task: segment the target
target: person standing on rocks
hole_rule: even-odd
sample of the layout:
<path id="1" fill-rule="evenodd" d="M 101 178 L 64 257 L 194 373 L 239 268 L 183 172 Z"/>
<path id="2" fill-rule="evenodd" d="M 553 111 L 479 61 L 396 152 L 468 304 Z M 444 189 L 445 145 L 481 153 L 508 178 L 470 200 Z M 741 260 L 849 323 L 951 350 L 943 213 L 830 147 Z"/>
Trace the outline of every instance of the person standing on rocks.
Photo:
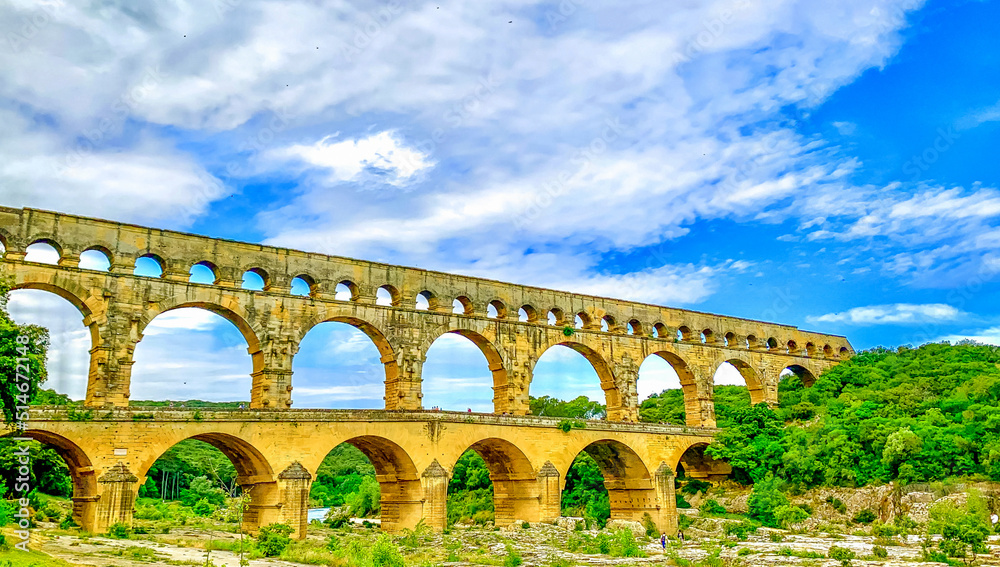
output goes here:
<path id="1" fill-rule="evenodd" d="M 660 540 L 663 550 L 664 554 L 666 550 L 666 537 L 665 533 L 661 533 L 661 537 Z"/>

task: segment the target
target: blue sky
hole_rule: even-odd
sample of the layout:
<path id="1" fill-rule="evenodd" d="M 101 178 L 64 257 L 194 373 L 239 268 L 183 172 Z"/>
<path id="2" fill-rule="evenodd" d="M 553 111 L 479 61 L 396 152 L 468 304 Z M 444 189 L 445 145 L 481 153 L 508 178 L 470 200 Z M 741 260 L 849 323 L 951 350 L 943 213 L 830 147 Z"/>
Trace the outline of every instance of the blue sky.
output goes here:
<path id="1" fill-rule="evenodd" d="M 995 143 L 1000 122 L 1000 39 L 982 24 L 1000 19 L 997 3 L 847 0 L 829 5 L 807 1 L 540 2 L 245 2 L 212 6 L 159 3 L 154 7 L 14 1 L 1 7 L 0 89 L 0 204 L 45 208 L 257 242 L 781 322 L 848 336 L 856 348 L 965 338 L 1000 344 L 997 296 L 1000 201 Z M 177 313 L 155 325 L 137 349 L 135 397 L 164 397 L 181 376 L 203 376 L 201 398 L 230 399 L 248 387 L 249 358 L 233 328 L 205 313 Z M 375 349 L 354 332 L 332 324 L 311 334 L 296 366 L 296 405 L 375 408 L 382 402 Z M 478 409 L 489 403 L 485 358 L 454 336 L 431 351 L 425 404 Z M 78 316 L 54 298 L 18 291 L 10 306 L 17 317 L 54 328 L 53 384 L 77 393 L 87 353 Z M 600 396 L 595 377 L 577 354 L 543 357 L 534 394 Z M 671 371 L 650 360 L 639 383 L 647 391 L 676 384 Z"/>

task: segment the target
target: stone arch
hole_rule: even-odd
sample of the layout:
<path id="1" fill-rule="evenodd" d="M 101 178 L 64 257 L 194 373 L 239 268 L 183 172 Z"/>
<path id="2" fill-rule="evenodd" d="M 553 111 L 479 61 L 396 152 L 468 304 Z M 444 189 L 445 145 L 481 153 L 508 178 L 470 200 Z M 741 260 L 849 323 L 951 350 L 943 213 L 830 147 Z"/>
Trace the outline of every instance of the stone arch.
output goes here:
<path id="1" fill-rule="evenodd" d="M 539 350 L 538 357 L 532 363 L 532 373 L 537 362 L 550 348 L 557 346 L 565 346 L 583 355 L 593 367 L 598 376 L 602 390 L 604 391 L 607 410 L 607 420 L 612 421 L 622 421 L 622 406 L 625 398 L 616 383 L 610 363 L 599 352 L 584 344 L 573 341 L 556 341 Z M 529 380 L 528 388 L 530 392 L 531 384 Z"/>
<path id="2" fill-rule="evenodd" d="M 462 295 L 458 295 L 453 302 L 453 312 L 465 315 L 473 315 L 475 311 L 475 308 L 472 300 L 468 296 Z M 459 305 L 454 305 L 456 301 Z M 460 306 L 460 311 L 458 310 Z"/>
<path id="3" fill-rule="evenodd" d="M 546 313 L 546 321 L 556 326 L 561 326 L 565 324 L 568 324 L 565 317 L 564 312 L 561 308 L 553 307 L 548 309 Z"/>
<path id="4" fill-rule="evenodd" d="M 263 329 L 258 325 L 251 322 L 251 317 L 236 304 L 225 306 L 216 303 L 205 301 L 185 301 L 186 298 L 173 298 L 159 304 L 159 309 L 147 309 L 140 319 L 136 330 L 135 347 L 141 341 L 145 328 L 158 316 L 169 311 L 184 308 L 197 308 L 206 310 L 222 317 L 231 323 L 236 327 L 247 342 L 247 349 L 252 361 L 252 386 L 250 394 L 250 401 L 251 407 L 263 407 L 263 393 L 259 383 L 263 375 L 265 363 L 261 343 L 263 335 Z M 126 384 L 126 388 L 130 388 L 130 384 Z"/>
<path id="5" fill-rule="evenodd" d="M 262 268 L 258 267 L 249 267 L 242 272 L 240 287 L 247 289 L 244 285 L 243 287 L 242 278 L 245 278 L 247 273 L 254 274 L 260 278 L 262 282 L 262 289 L 265 291 L 269 290 L 272 284 L 271 278 L 268 272 Z"/>
<path id="6" fill-rule="evenodd" d="M 632 319 L 626 324 L 627 334 L 632 335 L 641 336 L 643 333 L 643 325 L 638 319 Z"/>
<path id="7" fill-rule="evenodd" d="M 682 341 L 688 342 L 693 341 L 693 333 L 689 327 L 685 325 L 683 325 L 678 328 L 678 339 Z"/>
<path id="8" fill-rule="evenodd" d="M 727 347 L 732 348 L 742 348 L 746 345 L 737 345 L 737 337 L 735 333 L 729 331 L 724 334 L 724 342 Z"/>
<path id="9" fill-rule="evenodd" d="M 17 241 L 10 232 L 3 228 L 0 228 L 0 244 L 3 248 L 3 253 L 6 254 L 6 252 L 10 250 L 11 243 Z"/>
<path id="10" fill-rule="evenodd" d="M 669 351 L 657 351 L 648 356 L 657 356 L 669 363 L 676 373 L 679 379 L 684 398 L 685 408 L 685 422 L 690 427 L 702 427 L 708 419 L 714 420 L 714 415 L 702 416 L 701 405 L 699 398 L 697 382 L 693 372 L 684 359 L 677 354 Z"/>
<path id="11" fill-rule="evenodd" d="M 400 373 L 397 355 L 399 348 L 375 325 L 363 319 L 347 316 L 331 316 L 329 317 L 317 317 L 303 324 L 296 339 L 296 344 L 299 344 L 307 333 L 319 324 L 326 322 L 346 323 L 360 330 L 373 342 L 379 353 L 385 369 L 385 391 L 386 409 L 398 409 L 399 399 L 398 393 Z"/>
<path id="12" fill-rule="evenodd" d="M 514 386 L 510 384 L 505 361 L 500 349 L 494 342 L 479 332 L 469 329 L 452 329 L 439 332 L 425 340 L 421 348 L 426 360 L 426 354 L 437 339 L 446 334 L 455 334 L 469 339 L 480 351 L 486 358 L 493 380 L 493 397 L 494 413 L 500 414 L 509 413 L 520 413 L 515 411 L 513 398 L 507 394 L 514 391 Z"/>
<path id="13" fill-rule="evenodd" d="M 427 289 L 425 289 L 416 294 L 414 299 L 415 303 L 412 308 L 420 310 L 435 311 L 437 310 L 439 301 L 437 295 L 433 292 Z M 426 308 L 420 307 L 420 299 L 423 298 L 426 302 L 427 306 Z"/>
<path id="14" fill-rule="evenodd" d="M 790 371 L 800 379 L 805 387 L 811 387 L 816 381 L 816 377 L 813 372 L 804 366 L 796 364 L 793 364 L 786 367 L 785 369 Z"/>
<path id="15" fill-rule="evenodd" d="M 515 520 L 534 522 L 540 521 L 539 512 L 538 489 L 536 485 L 536 471 L 523 451 L 510 441 L 491 437 L 474 442 L 466 450 L 471 449 L 480 455 L 486 463 L 494 489 L 494 500 L 495 526 L 511 525 Z M 455 463 L 451 463 L 452 470 Z"/>
<path id="16" fill-rule="evenodd" d="M 65 462 L 69 470 L 73 486 L 72 502 L 73 500 L 72 517 L 86 531 L 96 531 L 95 524 L 97 517 L 97 504 L 100 497 L 96 475 L 91 459 L 79 445 L 66 437 L 45 430 L 31 429 L 26 429 L 21 436 L 33 439 L 53 448 Z"/>
<path id="17" fill-rule="evenodd" d="M 724 360 L 724 363 L 728 363 L 737 369 L 744 380 L 747 386 L 752 406 L 765 401 L 765 393 L 762 382 L 757 372 L 747 361 L 737 358 Z"/>
<path id="18" fill-rule="evenodd" d="M 679 456 L 677 461 L 674 465 L 674 470 L 678 477 L 682 475 L 688 478 L 712 482 L 719 482 L 725 480 L 732 472 L 732 468 L 728 463 L 715 459 L 704 452 L 710 443 L 704 442 L 693 442 Z"/>
<path id="19" fill-rule="evenodd" d="M 376 291 L 376 296 L 378 290 L 384 290 L 389 296 L 389 302 L 391 306 L 396 307 L 400 306 L 402 301 L 402 295 L 398 288 L 390 284 L 383 284 Z M 377 299 L 375 303 L 379 304 Z"/>
<path id="20" fill-rule="evenodd" d="M 100 254 L 108 261 L 108 267 L 107 271 L 109 272 L 113 270 L 115 266 L 115 257 L 112 251 L 103 245 L 93 245 L 86 248 L 80 252 L 81 257 L 88 252 L 95 252 Z"/>
<path id="21" fill-rule="evenodd" d="M 506 319 L 507 315 L 507 308 L 504 302 L 498 299 L 493 299 L 495 300 L 490 301 L 487 308 L 487 313 L 489 317 L 489 307 L 491 307 L 496 311 L 496 316 L 491 318 L 500 319 Z"/>
<path id="22" fill-rule="evenodd" d="M 523 311 L 525 316 L 525 322 L 537 322 L 539 318 L 537 310 L 533 306 L 529 304 L 524 304 L 519 308 L 518 312 L 520 321 L 520 312 Z"/>
<path id="23" fill-rule="evenodd" d="M 155 253 L 146 253 L 135 257 L 132 261 L 133 269 L 133 275 L 139 275 L 134 273 L 138 268 L 138 261 L 143 258 L 147 258 L 156 263 L 159 269 L 159 275 L 155 277 L 162 278 L 167 266 L 166 262 L 162 256 Z M 147 277 L 152 277 L 154 276 L 144 276 Z"/>
<path id="24" fill-rule="evenodd" d="M 360 290 L 358 285 L 350 279 L 346 278 L 340 278 L 333 287 L 332 294 L 336 295 L 337 288 L 342 285 L 347 288 L 350 294 L 350 298 L 347 300 L 354 302 L 358 300 L 360 296 Z"/>
<path id="25" fill-rule="evenodd" d="M 95 349 L 102 343 L 99 326 L 95 312 L 98 311 L 103 317 L 103 309 L 95 304 L 93 310 L 87 301 L 93 301 L 88 291 L 73 283 L 63 281 L 60 285 L 37 281 L 20 281 L 13 284 L 10 290 L 27 289 L 41 290 L 52 293 L 66 300 L 79 310 L 83 318 L 83 324 L 90 330 L 91 340 L 91 349 Z M 90 374 L 92 380 L 96 372 L 95 363 L 92 357 Z"/>
<path id="26" fill-rule="evenodd" d="M 239 437 L 227 433 L 217 432 L 208 432 L 169 440 L 170 444 L 158 452 L 154 452 L 139 464 L 138 475 L 143 481 L 156 460 L 176 444 L 188 439 L 204 442 L 214 447 L 224 454 L 232 462 L 237 474 L 237 484 L 250 495 L 250 502 L 243 521 L 244 529 L 254 534 L 260 526 L 279 521 L 277 517 L 278 488 L 274 472 L 271 465 L 261 452 L 251 443 Z"/>
<path id="27" fill-rule="evenodd" d="M 395 532 L 405 527 L 415 526 L 421 520 L 423 492 L 417 470 L 411 457 L 399 444 L 382 437 L 366 435 L 344 440 L 365 454 L 374 466 L 381 491 L 381 526 L 384 531 Z"/>
<path id="28" fill-rule="evenodd" d="M 581 449 L 597 462 L 604 479 L 604 485 L 608 492 L 610 503 L 612 520 L 642 521 L 644 515 L 648 513 L 661 528 L 666 527 L 663 522 L 664 508 L 673 509 L 672 503 L 663 501 L 663 495 L 659 495 L 649 468 L 636 451 L 621 441 L 606 438 L 592 442 Z"/>
<path id="29" fill-rule="evenodd" d="M 653 325 L 653 334 L 655 337 L 664 339 L 669 338 L 669 331 L 667 327 L 662 323 L 658 322 Z"/>
<path id="30" fill-rule="evenodd" d="M 52 238 L 44 237 L 42 238 L 37 238 L 31 241 L 25 248 L 25 259 L 27 262 L 27 256 L 31 253 L 29 249 L 38 244 L 42 244 L 50 247 L 57 253 L 57 261 L 53 264 L 58 264 L 64 259 L 64 251 L 62 246 L 55 240 Z M 47 263 L 46 261 L 41 263 Z"/>
<path id="31" fill-rule="evenodd" d="M 197 266 L 201 266 L 207 268 L 211 272 L 214 279 L 211 285 L 218 285 L 220 281 L 220 271 L 217 265 L 210 261 L 206 260 L 204 260 L 193 263 L 189 269 L 190 278 L 187 280 L 190 281 L 194 274 L 190 273 Z"/>
<path id="32" fill-rule="evenodd" d="M 294 284 L 295 280 L 299 280 L 304 283 L 308 290 L 308 293 L 303 294 L 308 297 L 314 297 L 318 290 L 316 279 L 309 275 L 304 273 L 295 275 L 289 279 L 289 293 L 291 293 L 291 288 Z"/>

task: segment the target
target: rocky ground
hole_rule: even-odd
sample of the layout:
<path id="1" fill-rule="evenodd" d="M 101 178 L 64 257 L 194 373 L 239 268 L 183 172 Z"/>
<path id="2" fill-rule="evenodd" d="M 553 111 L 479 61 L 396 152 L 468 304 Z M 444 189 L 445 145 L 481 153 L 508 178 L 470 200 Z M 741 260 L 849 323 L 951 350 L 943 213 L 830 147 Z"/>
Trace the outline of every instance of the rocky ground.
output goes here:
<path id="1" fill-rule="evenodd" d="M 923 535 L 910 535 L 876 538 L 869 526 L 850 521 L 860 510 L 873 510 L 887 524 L 900 514 L 924 524 L 930 504 L 942 500 L 960 507 L 966 497 L 963 485 L 949 487 L 931 486 L 907 490 L 879 487 L 856 490 L 819 490 L 793 497 L 794 502 L 811 507 L 812 517 L 788 530 L 760 529 L 741 541 L 724 533 L 727 524 L 740 522 L 740 517 L 705 517 L 697 509 L 711 498 L 731 512 L 744 513 L 748 491 L 736 486 L 713 487 L 707 494 L 685 495 L 694 507 L 683 511 L 688 542 L 671 542 L 665 553 L 656 538 L 647 538 L 638 524 L 610 526 L 638 531 L 638 556 L 616 557 L 614 552 L 600 553 L 595 549 L 601 532 L 582 530 L 582 522 L 564 518 L 556 524 L 533 524 L 526 528 L 520 523 L 500 529 L 477 527 L 457 527 L 442 535 L 424 531 L 393 536 L 391 545 L 399 549 L 406 566 L 459 565 L 489 565 L 516 567 L 516 556 L 524 566 L 569 567 L 576 565 L 675 565 L 695 567 L 748 566 L 840 566 L 842 561 L 829 558 L 832 545 L 853 552 L 852 566 L 903 565 L 914 567 L 944 564 L 922 561 Z M 15 555 L 0 553 L 0 567 L 13 567 L 74 565 L 100 567 L 132 567 L 142 565 L 206 565 L 240 567 L 239 555 L 228 550 L 239 549 L 239 536 L 231 532 L 233 525 L 205 523 L 167 526 L 147 521 L 149 534 L 137 534 L 128 539 L 89 536 L 74 530 L 59 530 L 55 524 L 43 523 L 33 533 L 31 547 L 61 561 L 31 563 Z M 359 564 L 356 549 L 371 547 L 381 533 L 377 527 L 354 525 L 334 530 L 317 522 L 311 524 L 307 540 L 293 543 L 282 560 L 255 558 L 248 562 L 251 567 L 302 565 L 329 565 L 347 567 Z M 989 552 L 978 557 L 978 565 L 1000 565 L 1000 535 L 989 541 Z M 997 492 L 993 486 L 975 487 L 993 501 Z M 873 557 L 876 543 L 888 552 L 885 558 Z M 336 540 L 333 552 L 327 548 L 331 539 Z M 841 500 L 839 509 L 830 501 Z M 922 534 L 919 526 L 910 533 Z"/>
<path id="2" fill-rule="evenodd" d="M 447 534 L 426 534 L 414 545 L 407 545 L 400 536 L 396 539 L 407 565 L 504 565 L 511 551 L 520 556 L 525 566 L 620 565 L 657 565 L 839 566 L 842 562 L 825 557 L 833 545 L 855 552 L 854 566 L 893 565 L 917 567 L 943 564 L 920 561 L 921 537 L 896 537 L 898 545 L 885 546 L 889 557 L 877 560 L 871 557 L 874 537 L 857 535 L 796 534 L 778 530 L 761 530 L 744 541 L 732 541 L 711 537 L 697 537 L 682 544 L 672 542 L 665 554 L 657 540 L 640 538 L 641 557 L 619 557 L 573 549 L 573 541 L 596 536 L 597 532 L 572 531 L 558 526 L 543 524 L 530 527 L 496 530 L 479 528 L 453 529 Z M 36 530 L 31 547 L 73 565 L 103 567 L 133 567 L 149 565 L 205 565 L 207 557 L 214 566 L 240 567 L 236 553 L 216 549 L 206 556 L 205 544 L 210 538 L 233 546 L 237 536 L 193 528 L 174 531 L 169 535 L 137 536 L 144 539 L 113 539 L 102 537 L 84 537 L 47 529 Z M 379 532 L 372 529 L 354 528 L 349 531 L 315 527 L 299 552 L 307 562 L 261 558 L 249 561 L 250 567 L 303 565 L 308 564 L 349 565 L 351 560 L 341 555 L 316 553 L 310 556 L 305 550 L 321 550 L 332 533 L 346 541 L 355 538 L 373 541 Z M 1000 565 L 1000 537 L 992 537 L 989 555 L 980 556 L 981 565 Z"/>

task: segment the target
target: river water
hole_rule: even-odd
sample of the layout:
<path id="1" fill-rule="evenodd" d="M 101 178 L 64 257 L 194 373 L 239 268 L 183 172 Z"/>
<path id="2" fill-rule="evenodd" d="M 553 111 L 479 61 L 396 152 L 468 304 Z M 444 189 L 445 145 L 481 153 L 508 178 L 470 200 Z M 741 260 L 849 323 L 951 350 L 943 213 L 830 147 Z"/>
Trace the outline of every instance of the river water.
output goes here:
<path id="1" fill-rule="evenodd" d="M 308 509 L 308 521 L 318 520 L 322 521 L 325 517 L 328 512 L 329 512 L 330 508 L 317 508 L 313 509 Z"/>

